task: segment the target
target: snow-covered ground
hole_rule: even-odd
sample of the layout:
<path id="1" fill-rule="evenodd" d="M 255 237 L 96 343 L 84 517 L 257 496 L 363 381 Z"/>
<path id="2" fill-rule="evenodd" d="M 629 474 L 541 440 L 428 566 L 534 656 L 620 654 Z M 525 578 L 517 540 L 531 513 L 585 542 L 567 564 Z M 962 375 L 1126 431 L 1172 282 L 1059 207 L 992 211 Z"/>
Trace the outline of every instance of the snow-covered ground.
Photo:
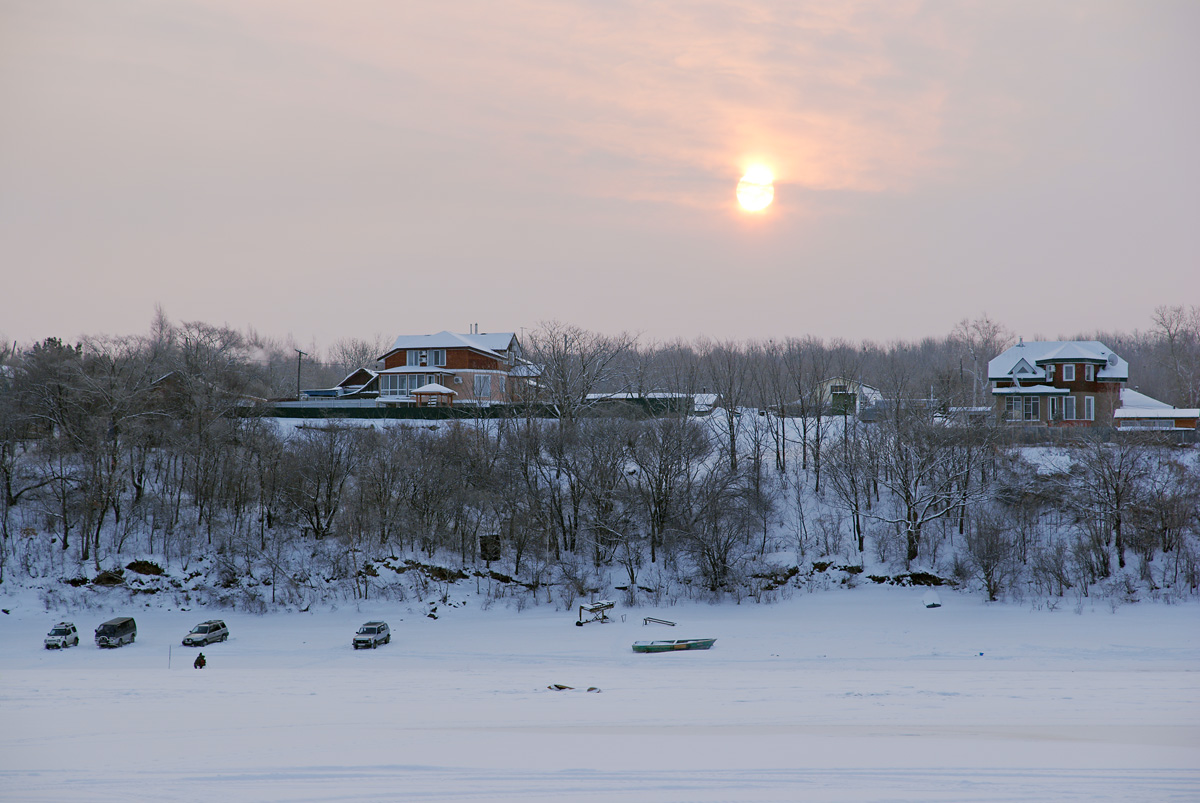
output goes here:
<path id="1" fill-rule="evenodd" d="M 7 801 L 221 800 L 225 801 L 442 800 L 831 801 L 1200 800 L 1200 609 L 1196 605 L 1064 603 L 1056 610 L 1011 604 L 984 605 L 977 597 L 942 591 L 943 608 L 926 609 L 919 589 L 874 587 L 804 594 L 774 605 L 681 605 L 667 608 L 617 609 L 615 622 L 574 627 L 575 613 L 545 607 L 516 611 L 441 605 L 435 622 L 422 607 L 376 603 L 303 613 L 246 614 L 146 607 L 47 613 L 32 595 L 0 598 L 0 715 L 0 799 Z M 41 649 L 42 637 L 59 618 L 73 618 L 84 637 L 113 613 L 136 614 L 139 632 L 134 645 L 102 652 L 90 641 L 59 653 Z M 231 640 L 205 648 L 209 668 L 197 672 L 180 640 L 193 624 L 215 615 L 230 624 Z M 635 639 L 717 637 L 711 650 L 640 656 L 629 649 Z M 350 649 L 354 628 L 372 617 L 390 621 L 394 642 L 371 652 Z M 642 626 L 645 615 L 675 620 L 678 627 Z"/>

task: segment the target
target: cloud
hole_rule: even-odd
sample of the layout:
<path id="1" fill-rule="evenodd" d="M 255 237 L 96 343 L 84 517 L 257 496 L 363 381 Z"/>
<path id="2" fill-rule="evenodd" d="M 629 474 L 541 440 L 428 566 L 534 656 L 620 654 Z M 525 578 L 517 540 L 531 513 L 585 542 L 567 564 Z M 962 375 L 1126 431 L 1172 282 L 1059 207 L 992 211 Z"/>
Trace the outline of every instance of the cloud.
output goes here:
<path id="1" fill-rule="evenodd" d="M 943 35 L 920 23 L 921 3 L 849 4 L 831 10 L 828 3 L 744 4 L 553 3 L 520 1 L 508 3 L 456 3 L 452 15 L 442 5 L 378 3 L 348 6 L 282 4 L 226 7 L 247 33 L 303 50 L 297 62 L 322 65 L 339 78 L 326 88 L 342 98 L 311 96 L 312 103 L 351 104 L 360 116 L 366 107 L 382 125 L 428 132 L 478 132 L 478 146 L 550 178 L 567 176 L 578 193 L 709 206 L 727 203 L 732 184 L 750 159 L 771 163 L 781 181 L 812 189 L 879 191 L 904 185 L 936 164 L 946 89 L 941 77 L 958 57 Z M 903 59 L 911 52 L 933 68 L 914 74 Z"/>

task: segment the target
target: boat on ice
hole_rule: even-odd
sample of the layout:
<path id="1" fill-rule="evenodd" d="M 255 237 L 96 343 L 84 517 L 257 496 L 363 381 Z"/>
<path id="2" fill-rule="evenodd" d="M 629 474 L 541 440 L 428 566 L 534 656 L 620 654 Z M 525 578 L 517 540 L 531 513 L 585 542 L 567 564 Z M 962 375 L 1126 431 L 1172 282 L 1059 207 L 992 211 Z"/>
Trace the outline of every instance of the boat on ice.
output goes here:
<path id="1" fill-rule="evenodd" d="M 711 648 L 715 642 L 716 638 L 695 638 L 689 639 L 643 641 L 634 642 L 632 648 L 634 652 L 647 653 L 670 652 L 684 650 L 706 650 Z"/>

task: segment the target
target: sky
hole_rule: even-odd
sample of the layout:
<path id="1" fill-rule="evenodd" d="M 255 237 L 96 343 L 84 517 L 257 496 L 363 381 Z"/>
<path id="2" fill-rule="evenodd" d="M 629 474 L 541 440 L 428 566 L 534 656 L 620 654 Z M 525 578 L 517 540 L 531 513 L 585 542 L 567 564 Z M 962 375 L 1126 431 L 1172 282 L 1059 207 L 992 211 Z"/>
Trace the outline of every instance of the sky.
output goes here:
<path id="1" fill-rule="evenodd" d="M 645 341 L 817 337 L 887 342 L 948 334 L 958 321 L 985 314 L 1027 338 L 1149 328 L 1159 304 L 1200 304 L 1200 47 L 1200 4 L 1193 2 L 704 2 L 326 2 L 315 0 L 0 0 L 0 336 L 9 341 L 147 332 L 158 306 L 173 320 L 223 324 L 324 347 L 340 339 L 451 331 L 517 331 L 554 319 L 604 333 L 638 332 Z M 751 165 L 767 166 L 775 176 L 774 203 L 758 214 L 737 206 L 737 182 Z"/>

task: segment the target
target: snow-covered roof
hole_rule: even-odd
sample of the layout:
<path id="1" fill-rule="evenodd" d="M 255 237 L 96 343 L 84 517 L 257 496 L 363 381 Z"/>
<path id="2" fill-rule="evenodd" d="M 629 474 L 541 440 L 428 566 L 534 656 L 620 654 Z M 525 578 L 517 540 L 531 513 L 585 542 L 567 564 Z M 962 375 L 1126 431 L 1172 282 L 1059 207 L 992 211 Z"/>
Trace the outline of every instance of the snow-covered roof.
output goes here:
<path id="1" fill-rule="evenodd" d="M 1128 380 L 1129 364 L 1110 350 L 1104 343 L 1097 341 L 1035 341 L 1018 343 L 987 363 L 989 380 L 1047 379 L 1044 366 L 1053 363 L 1092 363 L 1098 365 L 1097 380 Z"/>
<path id="2" fill-rule="evenodd" d="M 511 369 L 510 375 L 515 377 L 532 378 L 540 376 L 542 372 L 542 367 L 532 363 L 521 361 Z"/>
<path id="3" fill-rule="evenodd" d="M 819 384 L 825 387 L 827 391 L 831 391 L 832 386 L 836 384 L 844 384 L 853 392 L 861 395 L 864 401 L 873 402 L 881 401 L 883 398 L 883 393 L 878 389 L 858 381 L 839 376 L 835 376 L 822 380 Z"/>
<path id="4" fill-rule="evenodd" d="M 1069 395 L 1070 391 L 1066 388 L 1061 388 L 1045 385 L 1032 385 L 1028 386 L 1017 386 L 993 389 L 993 395 Z"/>
<path id="5" fill-rule="evenodd" d="M 1140 419 L 1193 419 L 1200 418 L 1200 408 L 1175 408 L 1167 406 L 1166 407 L 1120 408 L 1114 412 L 1114 418 L 1119 420 Z"/>
<path id="6" fill-rule="evenodd" d="M 426 366 L 402 366 L 400 367 L 385 369 L 378 372 L 381 374 L 430 374 L 451 375 L 455 372 L 442 367 Z"/>
<path id="7" fill-rule="evenodd" d="M 1120 394 L 1121 407 L 1114 412 L 1115 419 L 1177 419 L 1200 418 L 1200 409 L 1194 408 L 1176 408 L 1132 389 L 1122 388 Z"/>
<path id="8" fill-rule="evenodd" d="M 1174 409 L 1169 405 L 1130 388 L 1121 388 L 1120 395 L 1121 408 L 1140 409 Z"/>
<path id="9" fill-rule="evenodd" d="M 448 395 L 458 395 L 455 391 L 436 383 L 429 383 L 414 390 L 410 391 L 410 395 L 425 394 Z"/>
<path id="10" fill-rule="evenodd" d="M 366 382 L 359 382 L 355 383 L 359 388 L 378 375 L 377 371 L 365 367 L 361 367 L 353 371 L 345 377 L 342 381 L 338 383 L 337 387 L 349 387 L 350 380 L 360 373 L 366 373 Z"/>
<path id="11" fill-rule="evenodd" d="M 421 350 L 451 348 L 470 348 L 502 359 L 500 353 L 508 350 L 515 336 L 514 332 L 507 332 L 472 334 L 453 333 L 446 330 L 435 334 L 425 335 L 402 335 L 397 338 L 388 352 L 389 354 L 397 350 L 417 349 Z"/>

